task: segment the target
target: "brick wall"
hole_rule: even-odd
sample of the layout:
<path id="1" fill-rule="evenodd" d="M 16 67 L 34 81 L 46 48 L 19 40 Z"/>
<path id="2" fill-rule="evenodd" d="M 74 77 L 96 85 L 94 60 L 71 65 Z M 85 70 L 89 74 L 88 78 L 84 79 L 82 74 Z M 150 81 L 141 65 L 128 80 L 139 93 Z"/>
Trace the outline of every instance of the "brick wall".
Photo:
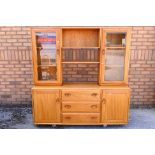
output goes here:
<path id="1" fill-rule="evenodd" d="M 31 50 L 31 40 L 30 27 L 0 27 L 0 104 L 27 104 L 31 103 L 31 88 L 33 84 L 32 75 Z M 131 50 L 131 54 L 129 76 L 129 84 L 132 90 L 131 102 L 136 105 L 150 105 L 155 104 L 155 27 L 132 27 Z"/>
<path id="2" fill-rule="evenodd" d="M 0 103 L 3 104 L 24 104 L 31 103 L 31 97 L 32 77 L 32 73 L 31 52 L 31 43 L 30 28 L 26 27 L 0 27 Z"/>
<path id="3" fill-rule="evenodd" d="M 98 82 L 98 78 L 99 66 L 98 64 L 63 64 L 63 82 L 96 82 L 96 83 Z"/>
<path id="4" fill-rule="evenodd" d="M 150 105 L 155 104 L 155 27 L 133 27 L 132 31 L 131 44 L 131 53 L 130 60 L 129 79 L 129 86 L 131 87 L 132 91 L 132 95 L 131 102 L 135 104 L 148 104 Z"/>

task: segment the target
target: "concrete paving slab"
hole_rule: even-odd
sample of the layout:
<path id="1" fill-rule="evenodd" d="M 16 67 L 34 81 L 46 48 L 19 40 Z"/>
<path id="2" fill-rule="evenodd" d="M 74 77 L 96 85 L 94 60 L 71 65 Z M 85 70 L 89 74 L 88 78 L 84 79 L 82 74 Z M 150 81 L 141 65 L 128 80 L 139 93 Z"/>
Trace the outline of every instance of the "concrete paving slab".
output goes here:
<path id="1" fill-rule="evenodd" d="M 32 113 L 32 111 L 30 107 L 23 108 L 19 107 L 12 107 L 10 108 L 0 107 L 0 129 L 151 129 L 155 129 L 155 108 L 147 109 L 141 109 L 143 108 L 137 109 L 132 109 L 130 110 L 129 119 L 129 124 L 127 125 L 114 125 L 105 127 L 101 126 L 60 126 L 62 125 L 57 126 L 54 128 L 51 125 L 45 126 L 42 125 L 36 126 L 33 124 Z"/>

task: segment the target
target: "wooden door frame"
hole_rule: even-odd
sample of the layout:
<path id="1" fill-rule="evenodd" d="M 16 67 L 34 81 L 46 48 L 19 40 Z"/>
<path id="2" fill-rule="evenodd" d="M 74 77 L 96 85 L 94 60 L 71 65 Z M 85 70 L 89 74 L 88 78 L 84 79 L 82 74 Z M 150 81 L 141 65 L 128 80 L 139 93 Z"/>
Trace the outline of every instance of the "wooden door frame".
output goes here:
<path id="1" fill-rule="evenodd" d="M 99 83 L 101 85 L 128 85 L 128 73 L 129 67 L 130 51 L 130 46 L 131 32 L 131 28 L 102 28 L 101 41 L 100 59 L 100 66 Z M 105 81 L 104 78 L 105 68 L 104 70 L 105 64 L 105 53 L 106 51 L 105 46 L 106 48 L 105 41 L 106 37 L 105 36 L 106 32 L 126 32 L 127 36 L 126 34 L 126 41 L 125 56 L 124 73 L 124 80 L 122 81 Z"/>
<path id="2" fill-rule="evenodd" d="M 61 57 L 61 29 L 59 28 L 35 28 L 33 29 L 32 27 L 31 31 L 32 43 L 32 56 L 33 72 L 33 77 L 35 85 L 62 85 L 62 74 Z M 36 50 L 37 52 L 36 45 L 36 40 L 35 33 L 37 32 L 56 32 L 56 62 L 57 66 L 56 64 L 57 70 L 57 80 L 55 81 L 44 81 L 38 80 L 38 76 L 37 61 L 37 55 Z"/>

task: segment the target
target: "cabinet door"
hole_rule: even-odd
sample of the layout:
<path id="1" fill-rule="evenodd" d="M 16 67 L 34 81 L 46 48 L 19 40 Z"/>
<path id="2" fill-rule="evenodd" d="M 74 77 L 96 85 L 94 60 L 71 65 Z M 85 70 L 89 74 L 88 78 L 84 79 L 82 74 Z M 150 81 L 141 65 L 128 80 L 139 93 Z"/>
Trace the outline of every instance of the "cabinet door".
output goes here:
<path id="1" fill-rule="evenodd" d="M 128 121 L 129 102 L 129 90 L 103 90 L 102 95 L 102 121 L 103 123 L 112 124 L 126 124 Z"/>
<path id="2" fill-rule="evenodd" d="M 32 35 L 33 53 L 33 57 L 34 75 L 34 80 L 36 85 L 59 85 L 62 83 L 61 76 L 61 61 L 60 42 L 60 29 L 33 29 L 32 31 Z"/>
<path id="3" fill-rule="evenodd" d="M 130 33 L 129 29 L 109 29 L 105 30 L 105 28 L 102 33 L 101 53 L 100 68 L 100 82 L 101 86 L 103 84 L 127 84 L 128 82 L 128 74 L 129 56 L 129 49 L 130 37 Z"/>
<path id="4" fill-rule="evenodd" d="M 60 97 L 59 90 L 33 90 L 33 106 L 34 122 L 37 124 L 42 124 L 55 123 L 59 123 L 60 121 Z"/>

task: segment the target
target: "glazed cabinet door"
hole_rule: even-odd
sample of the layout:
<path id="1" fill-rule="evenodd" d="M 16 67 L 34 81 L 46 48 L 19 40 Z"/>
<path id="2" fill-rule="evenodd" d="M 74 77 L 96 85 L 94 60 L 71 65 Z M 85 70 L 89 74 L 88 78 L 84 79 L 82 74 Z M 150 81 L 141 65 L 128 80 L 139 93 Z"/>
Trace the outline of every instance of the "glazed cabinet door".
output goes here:
<path id="1" fill-rule="evenodd" d="M 34 76 L 34 81 L 36 85 L 61 85 L 62 82 L 61 77 L 61 57 L 60 44 L 61 30 L 59 29 L 32 29 L 32 36 L 33 58 Z"/>
<path id="2" fill-rule="evenodd" d="M 60 94 L 59 90 L 33 90 L 32 94 L 33 96 L 33 112 L 34 120 L 35 124 L 42 124 L 59 123 L 60 121 L 60 104 L 61 106 L 60 99 Z"/>
<path id="3" fill-rule="evenodd" d="M 112 90 L 103 90 L 102 95 L 102 102 L 101 100 L 102 108 L 102 123 L 113 124 L 127 124 L 128 120 L 129 102 L 129 94 L 130 94 L 129 90 L 115 90 L 110 89 Z"/>
<path id="4" fill-rule="evenodd" d="M 129 57 L 129 53 L 130 35 L 130 30 L 128 29 L 103 29 L 102 32 L 101 50 L 100 61 L 100 83 L 101 85 L 106 84 L 112 85 L 117 84 L 128 84 L 128 73 Z"/>

